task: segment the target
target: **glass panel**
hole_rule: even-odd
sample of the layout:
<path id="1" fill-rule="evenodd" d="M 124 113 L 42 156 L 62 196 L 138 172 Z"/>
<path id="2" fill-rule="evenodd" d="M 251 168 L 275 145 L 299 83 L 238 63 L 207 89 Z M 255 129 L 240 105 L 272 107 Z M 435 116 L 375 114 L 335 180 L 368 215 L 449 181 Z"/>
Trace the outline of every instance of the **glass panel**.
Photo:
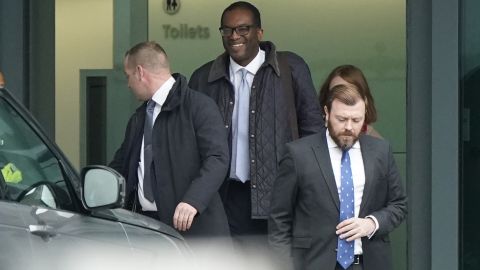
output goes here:
<path id="1" fill-rule="evenodd" d="M 264 33 L 263 40 L 273 41 L 279 50 L 292 51 L 302 56 L 310 67 L 314 83 L 317 90 L 332 68 L 346 63 L 356 65 L 363 70 L 373 94 L 379 118 L 374 125 L 376 130 L 392 144 L 396 160 L 402 169 L 401 174 L 405 180 L 406 131 L 406 1 L 365 0 L 361 1 L 308 0 L 300 1 L 278 0 L 274 1 L 254 1 L 261 14 L 262 26 Z M 194 70 L 208 61 L 212 60 L 224 51 L 219 30 L 221 12 L 233 1 L 229 0 L 197 1 L 183 1 L 177 14 L 167 15 L 163 8 L 166 1 L 156 0 L 148 0 L 148 39 L 158 41 L 170 57 L 172 70 L 189 77 Z M 395 270 L 407 269 L 406 238 L 406 221 L 391 234 Z M 112 100 L 124 107 L 130 103 L 120 100 L 117 94 Z M 118 130 L 116 134 L 122 134 L 123 130 Z"/>
<path id="2" fill-rule="evenodd" d="M 6 189 L 4 199 L 14 200 L 20 202 L 32 205 L 33 204 L 55 208 L 67 208 L 71 203 L 70 198 L 64 178 L 57 159 L 39 137 L 31 128 L 23 118 L 4 100 L 0 98 L 0 167 Z M 51 196 L 53 196 L 53 203 Z"/>
<path id="3" fill-rule="evenodd" d="M 110 205 L 118 201 L 119 187 L 119 181 L 113 173 L 103 169 L 91 169 L 84 175 L 84 197 L 86 205 L 91 208 L 98 207 L 106 205 Z"/>
<path id="4" fill-rule="evenodd" d="M 479 0 L 464 0 L 461 2 L 460 33 L 460 62 L 461 72 L 460 85 L 462 101 L 462 128 L 461 157 L 461 197 L 460 244 L 461 250 L 460 269 L 469 270 L 473 270 L 480 269 L 480 235 L 477 231 L 480 226 L 480 217 L 477 212 L 478 194 L 480 194 L 480 182 L 478 178 L 478 169 L 480 165 L 480 141 L 477 136 L 480 132 L 480 18 L 477 13 L 480 8 Z"/>

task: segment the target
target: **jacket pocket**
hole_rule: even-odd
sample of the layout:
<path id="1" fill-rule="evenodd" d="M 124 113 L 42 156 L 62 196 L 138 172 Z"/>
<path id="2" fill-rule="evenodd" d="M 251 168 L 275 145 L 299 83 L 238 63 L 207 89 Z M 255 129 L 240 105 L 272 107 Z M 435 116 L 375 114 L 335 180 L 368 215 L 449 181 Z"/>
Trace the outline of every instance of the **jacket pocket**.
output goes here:
<path id="1" fill-rule="evenodd" d="M 312 241 L 311 237 L 294 237 L 292 243 L 292 247 L 295 248 L 309 248 L 311 247 L 311 243 Z"/>

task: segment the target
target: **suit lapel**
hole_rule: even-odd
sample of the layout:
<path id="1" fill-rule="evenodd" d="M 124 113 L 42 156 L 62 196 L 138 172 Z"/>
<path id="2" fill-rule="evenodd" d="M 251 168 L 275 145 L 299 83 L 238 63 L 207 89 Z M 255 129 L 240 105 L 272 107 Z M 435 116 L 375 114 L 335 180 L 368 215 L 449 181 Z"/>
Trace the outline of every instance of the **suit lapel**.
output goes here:
<path id="1" fill-rule="evenodd" d="M 338 210 L 340 209 L 340 204 L 337 186 L 335 180 L 329 154 L 329 150 L 327 145 L 326 136 L 325 132 L 318 137 L 320 137 L 319 144 L 311 147 L 314 153 L 318 164 L 320 168 L 324 180 L 328 186 L 329 192 L 332 197 Z"/>
<path id="2" fill-rule="evenodd" d="M 374 159 L 373 161 L 374 154 L 370 144 L 369 144 L 364 140 L 362 135 L 359 140 L 360 141 L 362 157 L 364 165 L 365 175 L 365 182 L 360 210 L 359 216 L 363 216 L 365 205 L 371 195 L 373 177 L 374 175 Z"/>

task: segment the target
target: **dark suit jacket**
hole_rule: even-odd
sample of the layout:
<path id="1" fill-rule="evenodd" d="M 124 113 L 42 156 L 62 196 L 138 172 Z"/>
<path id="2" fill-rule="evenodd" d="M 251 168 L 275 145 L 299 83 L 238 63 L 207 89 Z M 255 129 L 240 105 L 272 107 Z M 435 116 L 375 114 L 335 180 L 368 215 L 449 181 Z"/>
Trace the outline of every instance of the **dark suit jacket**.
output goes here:
<path id="1" fill-rule="evenodd" d="M 214 101 L 205 95 L 188 88 L 185 77 L 174 73 L 175 82 L 154 124 L 152 137 L 153 155 L 153 162 L 155 181 L 154 195 L 160 221 L 172 226 L 174 211 L 179 202 L 185 202 L 197 209 L 198 213 L 193 222 L 191 229 L 182 235 L 187 236 L 229 236 L 229 231 L 226 216 L 218 191 L 226 176 L 229 164 L 229 154 L 227 136 L 220 113 Z M 138 182 L 137 171 L 143 135 L 146 102 L 137 109 L 131 118 L 127 127 L 124 141 L 109 166 L 121 173 L 127 180 L 126 194 L 127 198 L 127 209 L 137 202 L 136 198 Z"/>
<path id="2" fill-rule="evenodd" d="M 282 254 L 292 256 L 295 269 L 322 269 L 331 270 L 335 269 L 336 259 L 337 236 L 334 229 L 339 222 L 339 197 L 330 159 L 325 131 L 287 144 L 287 153 L 280 163 L 280 170 L 274 186 L 271 212 L 269 218 L 269 240 L 273 247 Z M 390 146 L 386 141 L 366 135 L 361 135 L 359 140 L 364 164 L 366 180 L 359 215 L 362 219 L 368 215 L 372 215 L 378 220 L 379 228 L 372 238 L 362 238 L 362 245 L 364 260 L 364 269 L 373 270 L 387 270 L 392 269 L 391 249 L 388 234 L 404 220 L 407 210 L 406 197 Z"/>

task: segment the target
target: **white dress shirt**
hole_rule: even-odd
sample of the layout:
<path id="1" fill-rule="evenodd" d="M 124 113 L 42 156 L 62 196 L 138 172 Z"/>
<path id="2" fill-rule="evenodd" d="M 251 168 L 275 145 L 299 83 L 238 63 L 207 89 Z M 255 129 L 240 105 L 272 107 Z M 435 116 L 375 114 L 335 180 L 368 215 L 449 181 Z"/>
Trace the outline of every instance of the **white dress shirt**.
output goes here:
<path id="1" fill-rule="evenodd" d="M 155 201 L 151 202 L 144 197 L 143 190 L 144 168 L 144 139 L 142 139 L 142 143 L 140 157 L 139 165 L 137 170 L 138 180 L 138 197 L 143 211 L 156 211 L 157 209 Z M 153 119 L 154 123 L 161 110 L 162 107 L 175 81 L 174 77 L 170 77 L 153 95 L 152 100 L 156 103 L 153 114 Z M 152 154 L 153 159 L 154 154 Z"/>
<path id="2" fill-rule="evenodd" d="M 355 217 L 358 217 L 362 200 L 364 187 L 365 183 L 365 172 L 362 154 L 361 152 L 360 143 L 357 141 L 351 148 L 348 152 L 350 157 L 351 169 L 353 181 L 354 189 L 354 213 Z M 341 163 L 342 151 L 340 147 L 336 144 L 330 135 L 327 128 L 326 134 L 327 142 L 328 147 L 332 166 L 336 183 L 338 194 L 340 194 L 341 182 Z M 354 254 L 359 255 L 363 254 L 362 245 L 361 239 L 355 239 Z M 371 216 L 368 217 L 372 218 L 377 225 L 377 223 L 375 218 Z M 370 237 L 374 234 L 373 234 L 368 237 Z"/>

